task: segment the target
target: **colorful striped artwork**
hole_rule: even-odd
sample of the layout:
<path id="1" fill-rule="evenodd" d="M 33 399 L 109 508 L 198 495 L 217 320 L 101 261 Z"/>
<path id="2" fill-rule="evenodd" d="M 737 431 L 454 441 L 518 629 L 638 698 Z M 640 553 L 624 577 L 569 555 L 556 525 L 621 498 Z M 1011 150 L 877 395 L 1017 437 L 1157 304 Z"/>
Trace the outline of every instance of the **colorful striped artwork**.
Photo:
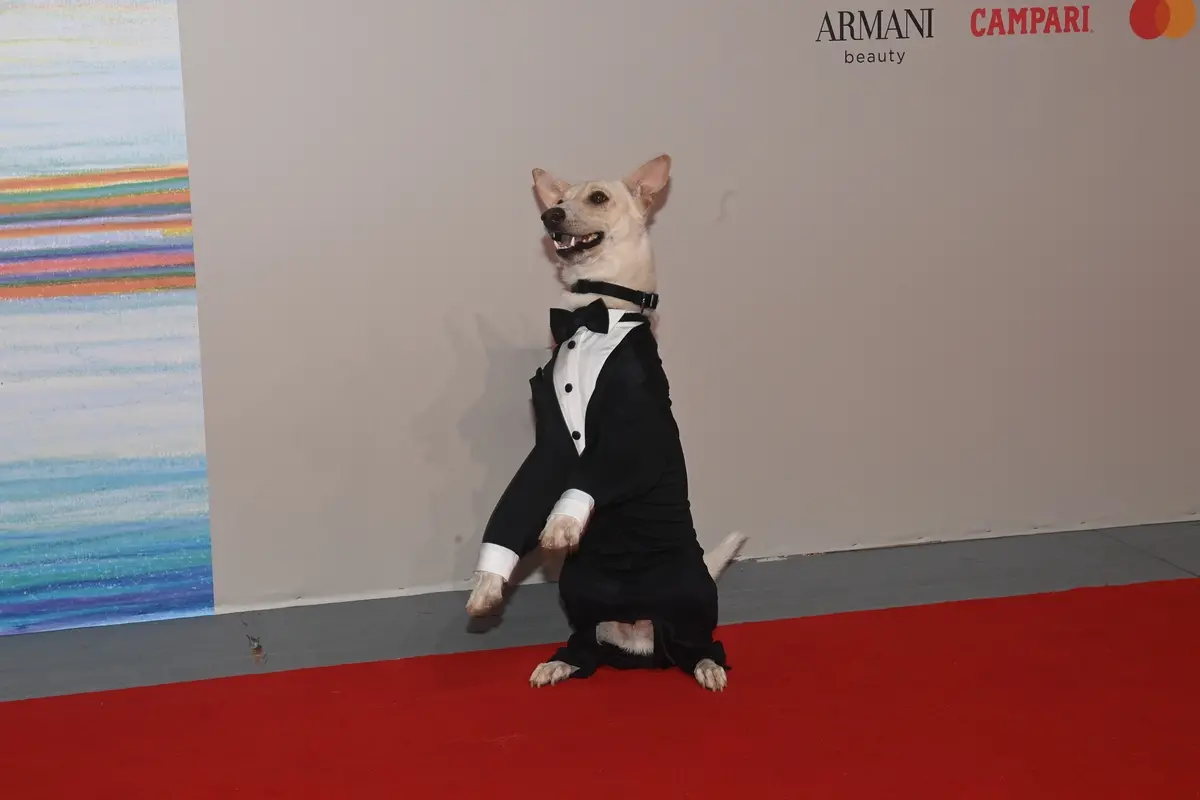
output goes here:
<path id="1" fill-rule="evenodd" d="M 187 167 L 176 166 L 165 168 L 127 169 L 0 179 L 0 299 L 89 295 L 195 287 Z"/>
<path id="2" fill-rule="evenodd" d="M 205 614 L 213 610 L 211 552 L 190 200 L 176 0 L 24 0 L 0 5 L 0 635 Z"/>

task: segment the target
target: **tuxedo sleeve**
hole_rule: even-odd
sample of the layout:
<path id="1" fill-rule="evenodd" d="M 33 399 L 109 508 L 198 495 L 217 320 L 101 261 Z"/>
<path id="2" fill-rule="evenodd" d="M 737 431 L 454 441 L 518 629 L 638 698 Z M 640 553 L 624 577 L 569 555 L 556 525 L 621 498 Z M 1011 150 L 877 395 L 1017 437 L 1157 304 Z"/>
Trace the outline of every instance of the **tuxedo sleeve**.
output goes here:
<path id="1" fill-rule="evenodd" d="M 656 486 L 664 470 L 671 438 L 675 436 L 669 410 L 648 386 L 640 369 L 628 369 L 615 376 L 616 383 L 609 388 L 594 437 L 590 433 L 587 446 L 578 460 L 555 510 L 560 511 L 575 505 L 581 513 L 572 514 L 585 523 L 594 509 L 639 496 Z"/>
<path id="2" fill-rule="evenodd" d="M 494 509 L 485 528 L 476 570 L 496 573 L 507 581 L 519 560 L 538 546 L 538 538 L 552 508 L 566 487 L 566 476 L 548 448 L 535 445 L 511 480 Z"/>

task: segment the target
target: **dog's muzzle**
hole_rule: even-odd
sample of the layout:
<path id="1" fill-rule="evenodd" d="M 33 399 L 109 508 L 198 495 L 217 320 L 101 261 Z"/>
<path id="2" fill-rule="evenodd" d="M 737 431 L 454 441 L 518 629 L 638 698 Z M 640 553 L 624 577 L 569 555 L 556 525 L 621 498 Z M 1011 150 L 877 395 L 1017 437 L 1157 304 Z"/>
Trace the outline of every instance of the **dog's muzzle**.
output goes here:
<path id="1" fill-rule="evenodd" d="M 603 232 L 594 232 L 580 235 L 568 233 L 562 230 L 566 220 L 566 212 L 560 207 L 556 206 L 547 210 L 541 215 L 541 219 L 548 234 L 554 243 L 556 252 L 560 257 L 568 257 L 593 248 L 600 244 L 604 237 Z"/>

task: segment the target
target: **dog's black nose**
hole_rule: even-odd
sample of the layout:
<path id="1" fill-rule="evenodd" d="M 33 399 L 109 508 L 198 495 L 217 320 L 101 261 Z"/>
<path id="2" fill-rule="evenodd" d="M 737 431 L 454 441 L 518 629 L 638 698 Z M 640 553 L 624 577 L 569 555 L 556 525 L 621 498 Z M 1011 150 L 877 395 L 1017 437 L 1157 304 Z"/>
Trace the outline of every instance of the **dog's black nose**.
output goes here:
<path id="1" fill-rule="evenodd" d="M 545 211 L 541 216 L 541 220 L 546 228 L 551 229 L 561 226 L 566 221 L 566 212 L 560 207 L 555 206 Z"/>

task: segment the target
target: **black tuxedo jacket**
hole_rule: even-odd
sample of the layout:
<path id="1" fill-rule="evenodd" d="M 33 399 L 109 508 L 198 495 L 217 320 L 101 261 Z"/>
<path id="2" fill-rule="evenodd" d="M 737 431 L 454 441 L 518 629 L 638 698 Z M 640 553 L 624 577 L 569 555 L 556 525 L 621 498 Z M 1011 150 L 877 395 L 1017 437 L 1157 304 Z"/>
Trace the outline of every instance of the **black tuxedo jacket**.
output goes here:
<path id="1" fill-rule="evenodd" d="M 583 491 L 593 498 L 595 505 L 576 556 L 613 569 L 634 568 L 655 560 L 655 556 L 687 550 L 702 554 L 691 516 L 685 463 L 677 425 L 672 413 L 669 386 L 649 323 L 633 328 L 605 360 L 587 407 L 585 423 L 586 448 L 578 454 L 560 408 L 553 383 L 557 347 L 549 363 L 530 380 L 536 427 L 535 445 L 503 493 L 486 526 L 482 541 L 502 546 L 523 557 L 538 547 L 538 538 L 556 501 L 568 488 Z"/>

